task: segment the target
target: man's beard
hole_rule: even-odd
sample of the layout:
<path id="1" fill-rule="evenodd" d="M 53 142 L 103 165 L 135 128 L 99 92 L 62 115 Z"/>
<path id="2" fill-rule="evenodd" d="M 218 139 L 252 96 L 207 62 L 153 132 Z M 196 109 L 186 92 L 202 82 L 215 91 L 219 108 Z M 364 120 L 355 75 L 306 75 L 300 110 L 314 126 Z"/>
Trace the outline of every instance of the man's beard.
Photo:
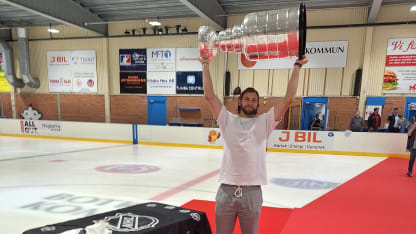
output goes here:
<path id="1" fill-rule="evenodd" d="M 252 115 L 256 115 L 257 113 L 257 108 L 253 109 L 250 111 L 249 111 L 243 107 L 241 108 L 243 113 L 246 115 L 251 116 Z"/>

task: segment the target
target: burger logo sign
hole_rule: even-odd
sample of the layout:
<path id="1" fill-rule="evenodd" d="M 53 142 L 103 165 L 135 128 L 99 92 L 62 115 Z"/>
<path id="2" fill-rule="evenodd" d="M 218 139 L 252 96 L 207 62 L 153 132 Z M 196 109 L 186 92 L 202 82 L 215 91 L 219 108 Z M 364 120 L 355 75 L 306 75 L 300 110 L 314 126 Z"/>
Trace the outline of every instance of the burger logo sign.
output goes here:
<path id="1" fill-rule="evenodd" d="M 383 93 L 416 93 L 416 38 L 404 38 L 400 39 L 390 39 L 388 42 L 386 60 L 383 83 L 383 88 L 382 86 Z"/>
<path id="2" fill-rule="evenodd" d="M 384 90 L 395 90 L 398 85 L 398 79 L 395 73 L 389 70 L 385 70 L 384 76 L 383 89 Z"/>

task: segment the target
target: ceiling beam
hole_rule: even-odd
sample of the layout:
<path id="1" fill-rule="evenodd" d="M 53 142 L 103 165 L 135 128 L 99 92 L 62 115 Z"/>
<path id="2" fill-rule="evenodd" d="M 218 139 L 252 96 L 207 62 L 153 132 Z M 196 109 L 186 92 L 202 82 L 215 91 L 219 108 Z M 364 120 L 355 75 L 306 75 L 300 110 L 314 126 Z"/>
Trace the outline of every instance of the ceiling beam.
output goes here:
<path id="1" fill-rule="evenodd" d="M 378 14 L 383 1 L 384 0 L 373 0 L 372 3 L 372 4 L 369 10 L 368 18 L 367 23 L 375 23 Z"/>
<path id="2" fill-rule="evenodd" d="M 11 28 L 7 26 L 1 21 L 0 22 L 0 40 L 4 40 L 7 41 L 12 39 L 11 34 Z"/>
<path id="3" fill-rule="evenodd" d="M 209 0 L 211 1 L 203 0 L 180 0 L 183 4 L 195 13 L 206 20 L 210 23 L 214 25 L 219 29 L 225 29 L 227 25 L 227 17 L 225 12 L 217 0 Z"/>
<path id="4" fill-rule="evenodd" d="M 57 22 L 93 32 L 97 33 L 104 36 L 108 36 L 108 30 L 106 24 L 95 25 L 91 25 L 85 26 L 84 23 L 87 22 L 104 22 L 102 19 L 77 3 L 71 0 L 43 0 L 39 1 L 27 0 L 0 0 L 0 3 L 4 3 L 9 5 L 32 13 L 52 20 Z"/>

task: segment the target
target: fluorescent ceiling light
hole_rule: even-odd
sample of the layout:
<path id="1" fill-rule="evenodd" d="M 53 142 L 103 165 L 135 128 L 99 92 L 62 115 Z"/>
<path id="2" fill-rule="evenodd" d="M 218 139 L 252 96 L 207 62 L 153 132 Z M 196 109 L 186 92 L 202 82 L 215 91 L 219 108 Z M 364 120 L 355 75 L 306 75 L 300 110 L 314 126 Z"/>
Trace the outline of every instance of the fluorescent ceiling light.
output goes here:
<path id="1" fill-rule="evenodd" d="M 416 5 L 415 5 L 411 7 L 410 11 L 416 11 Z"/>
<path id="2" fill-rule="evenodd" d="M 162 24 L 158 21 L 149 21 L 148 23 L 153 26 L 159 26 Z"/>
<path id="3" fill-rule="evenodd" d="M 60 31 L 58 29 L 52 28 L 48 28 L 48 32 L 53 33 L 59 33 Z"/>

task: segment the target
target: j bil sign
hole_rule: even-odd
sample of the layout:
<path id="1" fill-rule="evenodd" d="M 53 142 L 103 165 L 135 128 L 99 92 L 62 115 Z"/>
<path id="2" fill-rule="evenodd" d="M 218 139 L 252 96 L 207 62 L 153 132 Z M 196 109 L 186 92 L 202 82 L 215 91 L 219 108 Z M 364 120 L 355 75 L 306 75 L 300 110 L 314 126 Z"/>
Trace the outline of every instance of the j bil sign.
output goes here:
<path id="1" fill-rule="evenodd" d="M 317 132 L 295 132 L 285 131 L 281 131 L 281 136 L 277 139 L 281 142 L 287 142 L 291 141 L 292 138 L 294 142 L 301 143 L 322 143 L 322 140 L 318 139 Z"/>
<path id="2" fill-rule="evenodd" d="M 289 130 L 285 130 L 281 131 L 277 130 L 278 131 L 274 131 L 269 139 L 268 145 L 272 148 L 283 149 L 310 150 L 332 150 L 334 138 L 334 133 L 325 131 L 309 131 Z"/>

